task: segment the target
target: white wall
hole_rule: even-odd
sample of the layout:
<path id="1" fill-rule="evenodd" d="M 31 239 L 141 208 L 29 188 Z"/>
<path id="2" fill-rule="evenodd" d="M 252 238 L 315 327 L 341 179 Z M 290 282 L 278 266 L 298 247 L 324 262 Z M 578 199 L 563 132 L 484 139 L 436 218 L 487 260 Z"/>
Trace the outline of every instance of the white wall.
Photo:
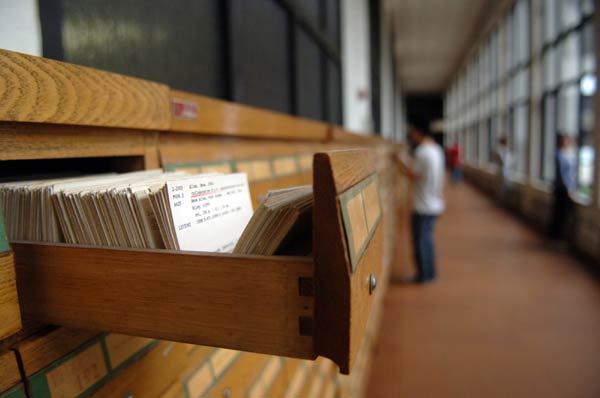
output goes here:
<path id="1" fill-rule="evenodd" d="M 343 81 L 342 88 L 344 119 L 344 125 L 346 129 L 362 133 L 367 133 L 373 131 L 373 125 L 371 104 L 370 69 L 369 22 L 368 0 L 341 0 L 342 42 L 342 69 Z M 364 98 L 360 98 L 359 93 L 362 91 L 370 94 Z"/>
<path id="2" fill-rule="evenodd" d="M 393 54 L 391 35 L 391 13 L 386 12 L 385 7 L 386 2 L 381 2 L 381 16 L 380 33 L 381 43 L 380 47 L 381 51 L 380 68 L 381 83 L 380 88 L 381 126 L 381 132 L 382 136 L 388 139 L 393 139 L 395 130 L 394 117 L 396 111 L 394 101 L 395 92 L 393 74 L 394 74 L 392 58 Z"/>
<path id="3" fill-rule="evenodd" d="M 0 48 L 38 56 L 42 56 L 41 32 L 37 0 L 0 0 Z"/>
<path id="4" fill-rule="evenodd" d="M 395 105 L 394 113 L 395 111 L 394 120 L 394 140 L 397 142 L 407 142 L 407 127 L 405 106 L 403 94 L 399 83 L 395 88 L 395 96 L 394 107 Z"/>

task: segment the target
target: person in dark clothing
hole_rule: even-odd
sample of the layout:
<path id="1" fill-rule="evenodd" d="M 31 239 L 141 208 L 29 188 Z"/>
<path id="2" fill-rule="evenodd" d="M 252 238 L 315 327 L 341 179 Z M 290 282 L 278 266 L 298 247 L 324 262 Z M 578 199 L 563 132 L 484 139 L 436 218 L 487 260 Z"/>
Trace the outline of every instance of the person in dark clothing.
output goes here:
<path id="1" fill-rule="evenodd" d="M 573 197 L 577 190 L 577 183 L 576 160 L 573 137 L 565 134 L 560 134 L 557 138 L 557 148 L 555 156 L 555 178 L 553 190 L 553 209 L 549 232 L 551 239 L 564 239 L 567 222 L 572 214 L 575 204 Z"/>

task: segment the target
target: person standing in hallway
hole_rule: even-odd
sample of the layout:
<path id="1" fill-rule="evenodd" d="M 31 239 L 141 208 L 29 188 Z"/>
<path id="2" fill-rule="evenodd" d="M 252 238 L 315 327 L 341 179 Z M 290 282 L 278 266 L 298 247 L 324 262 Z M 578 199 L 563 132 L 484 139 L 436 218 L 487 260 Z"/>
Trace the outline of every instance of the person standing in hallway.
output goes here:
<path id="1" fill-rule="evenodd" d="M 508 144 L 508 140 L 507 136 L 501 136 L 498 141 L 498 145 L 493 155 L 493 162 L 497 165 L 498 173 L 497 200 L 503 205 L 508 199 L 511 188 L 511 181 L 510 176 L 512 171 L 513 161 L 512 153 Z"/>
<path id="2" fill-rule="evenodd" d="M 411 219 L 414 249 L 417 273 L 414 281 L 422 283 L 434 280 L 436 276 L 436 261 L 433 232 L 436 220 L 443 212 L 445 208 L 445 202 L 443 196 L 445 165 L 443 149 L 435 142 L 429 130 L 425 124 L 410 126 L 410 139 L 416 146 L 413 160 L 401 155 L 396 155 L 395 159 L 401 171 L 413 181 L 413 213 Z"/>
<path id="3" fill-rule="evenodd" d="M 557 148 L 555 156 L 555 177 L 553 189 L 553 210 L 549 233 L 551 238 L 560 240 L 564 238 L 567 223 L 573 211 L 575 203 L 573 199 L 577 191 L 577 183 L 576 156 L 573 137 L 566 134 L 559 134 L 557 138 Z"/>
<path id="4" fill-rule="evenodd" d="M 455 142 L 448 150 L 448 161 L 451 172 L 452 180 L 453 184 L 458 184 L 462 178 L 462 170 L 460 158 L 460 148 L 458 142 Z"/>

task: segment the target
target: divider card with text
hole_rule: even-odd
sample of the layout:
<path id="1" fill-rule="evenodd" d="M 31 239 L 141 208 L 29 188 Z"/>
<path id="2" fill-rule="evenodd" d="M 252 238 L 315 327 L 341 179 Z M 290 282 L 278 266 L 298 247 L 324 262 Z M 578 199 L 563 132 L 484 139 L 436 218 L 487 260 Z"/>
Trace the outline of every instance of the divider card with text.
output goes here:
<path id="1" fill-rule="evenodd" d="M 247 177 L 244 172 L 235 174 L 207 175 L 187 178 L 167 182 L 169 204 L 178 244 L 180 250 L 220 252 L 231 252 L 251 217 L 253 212 Z"/>

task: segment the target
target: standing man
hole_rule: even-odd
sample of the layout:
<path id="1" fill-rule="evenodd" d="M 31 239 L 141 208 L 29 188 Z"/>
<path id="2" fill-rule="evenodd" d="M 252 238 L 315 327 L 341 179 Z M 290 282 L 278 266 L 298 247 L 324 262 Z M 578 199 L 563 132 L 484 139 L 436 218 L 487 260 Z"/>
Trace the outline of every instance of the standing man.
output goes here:
<path id="1" fill-rule="evenodd" d="M 402 156 L 395 156 L 401 171 L 413 181 L 413 201 L 412 230 L 415 256 L 417 268 L 416 282 L 423 283 L 434 280 L 436 275 L 435 266 L 435 254 L 433 232 L 436 219 L 445 210 L 445 204 L 443 196 L 444 178 L 444 154 L 442 149 L 434 140 L 427 126 L 423 124 L 410 126 L 410 139 L 416 146 L 413 159 L 406 159 Z"/>
<path id="2" fill-rule="evenodd" d="M 550 225 L 550 238 L 558 240 L 562 240 L 565 236 L 567 222 L 572 215 L 575 205 L 573 198 L 576 194 L 577 190 L 576 154 L 575 150 L 573 137 L 567 134 L 559 134 L 557 137 L 557 148 L 555 156 L 555 178 L 553 190 L 553 208 L 552 217 Z"/>

